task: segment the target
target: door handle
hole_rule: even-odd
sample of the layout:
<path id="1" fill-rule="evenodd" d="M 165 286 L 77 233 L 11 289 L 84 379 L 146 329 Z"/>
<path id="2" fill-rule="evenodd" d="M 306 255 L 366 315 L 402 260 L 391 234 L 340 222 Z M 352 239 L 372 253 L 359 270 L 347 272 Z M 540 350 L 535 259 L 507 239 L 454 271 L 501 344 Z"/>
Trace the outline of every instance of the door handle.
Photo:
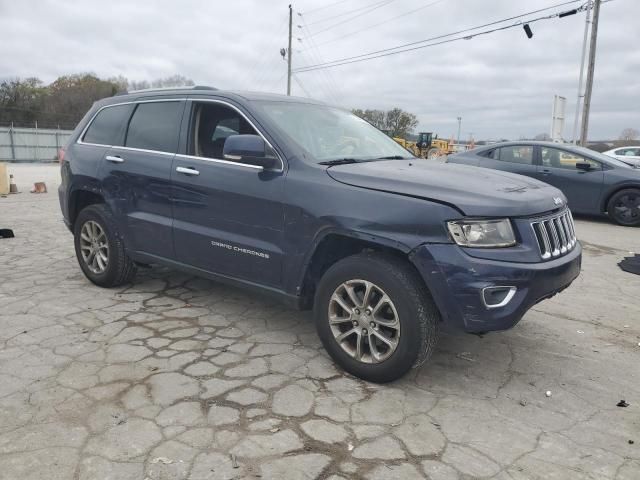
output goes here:
<path id="1" fill-rule="evenodd" d="M 104 158 L 108 161 L 114 163 L 123 163 L 124 161 L 124 159 L 118 156 L 114 156 L 108 155 Z"/>
<path id="2" fill-rule="evenodd" d="M 182 173 L 188 175 L 197 176 L 201 173 L 199 171 L 194 169 L 195 168 L 187 167 L 177 167 L 176 170 L 178 173 Z"/>
<path id="3" fill-rule="evenodd" d="M 552 172 L 548 169 L 542 169 L 541 172 L 545 176 L 550 174 Z"/>

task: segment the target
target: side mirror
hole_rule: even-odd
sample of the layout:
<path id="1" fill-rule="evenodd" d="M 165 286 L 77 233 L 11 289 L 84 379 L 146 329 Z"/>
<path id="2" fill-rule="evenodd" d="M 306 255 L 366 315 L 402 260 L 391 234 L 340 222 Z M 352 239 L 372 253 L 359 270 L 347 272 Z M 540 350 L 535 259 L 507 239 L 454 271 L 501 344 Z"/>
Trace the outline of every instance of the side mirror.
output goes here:
<path id="1" fill-rule="evenodd" d="M 271 169 L 276 167 L 279 163 L 278 158 L 272 153 L 270 148 L 259 135 L 243 134 L 241 135 L 232 135 L 226 138 L 223 149 L 223 158 L 227 160 L 263 167 L 265 169 Z"/>
<path id="2" fill-rule="evenodd" d="M 575 165 L 576 168 L 583 171 L 587 171 L 591 170 L 592 166 L 591 163 L 587 162 L 577 162 Z"/>

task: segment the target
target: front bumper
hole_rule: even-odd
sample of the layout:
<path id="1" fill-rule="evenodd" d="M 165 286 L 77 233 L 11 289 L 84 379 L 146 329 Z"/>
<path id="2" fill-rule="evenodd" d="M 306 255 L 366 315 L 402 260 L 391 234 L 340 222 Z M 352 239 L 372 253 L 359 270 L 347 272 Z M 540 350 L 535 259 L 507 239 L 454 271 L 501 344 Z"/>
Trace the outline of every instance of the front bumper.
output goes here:
<path id="1" fill-rule="evenodd" d="M 549 261 L 534 263 L 520 263 L 481 259 L 467 255 L 461 247 L 451 244 L 433 244 L 420 246 L 412 252 L 411 259 L 429 288 L 445 322 L 453 327 L 469 332 L 483 332 L 508 329 L 514 326 L 532 306 L 544 299 L 549 298 L 570 285 L 580 272 L 582 250 L 579 241 L 571 252 L 562 257 Z M 515 294 L 505 306 L 497 308 L 488 308 L 483 300 L 482 292 L 485 287 L 510 286 L 516 287 Z"/>

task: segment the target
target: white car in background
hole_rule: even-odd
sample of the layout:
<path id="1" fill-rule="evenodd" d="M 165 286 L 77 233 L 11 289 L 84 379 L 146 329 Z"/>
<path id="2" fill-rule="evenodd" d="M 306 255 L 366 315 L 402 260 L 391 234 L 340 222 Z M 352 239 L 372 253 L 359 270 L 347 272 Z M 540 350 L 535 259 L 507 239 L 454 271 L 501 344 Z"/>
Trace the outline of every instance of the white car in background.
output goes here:
<path id="1" fill-rule="evenodd" d="M 640 167 L 640 146 L 628 146 L 626 147 L 621 147 L 609 150 L 602 153 L 604 154 L 617 159 L 631 166 Z"/>

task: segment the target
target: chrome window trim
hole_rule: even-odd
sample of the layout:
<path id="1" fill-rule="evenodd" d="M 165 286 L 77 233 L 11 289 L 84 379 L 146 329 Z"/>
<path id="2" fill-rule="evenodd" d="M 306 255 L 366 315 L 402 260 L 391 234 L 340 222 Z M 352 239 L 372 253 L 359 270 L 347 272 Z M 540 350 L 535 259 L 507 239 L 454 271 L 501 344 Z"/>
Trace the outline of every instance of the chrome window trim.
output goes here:
<path id="1" fill-rule="evenodd" d="M 181 158 L 203 160 L 217 163 L 241 166 L 255 169 L 264 170 L 263 167 L 245 163 L 213 158 L 188 155 L 155 150 L 142 149 L 131 147 L 91 143 L 82 140 L 87 131 L 99 113 L 105 109 L 117 106 L 145 103 L 168 102 L 174 102 L 191 100 L 192 102 L 206 102 L 222 104 L 233 109 L 243 117 L 275 153 L 280 163 L 280 168 L 269 170 L 269 171 L 281 173 L 284 171 L 284 162 L 278 152 L 259 129 L 255 125 L 243 112 L 234 105 L 226 101 L 217 99 L 197 98 L 196 99 L 184 97 L 184 98 L 157 99 L 128 101 L 105 105 L 96 111 L 82 131 L 75 144 L 113 148 L 150 153 L 157 153 L 167 155 L 174 155 Z"/>
<path id="2" fill-rule="evenodd" d="M 224 164 L 253 169 L 262 171 L 265 170 L 264 167 L 245 163 L 226 160 L 211 158 L 207 157 L 203 157 L 181 154 L 176 154 L 176 157 L 184 159 L 196 160 L 208 162 Z M 271 171 L 280 172 L 283 170 L 268 170 Z"/>
<path id="3" fill-rule="evenodd" d="M 168 152 L 164 151 L 154 150 L 145 149 L 134 147 L 129 147 L 114 145 L 113 144 L 110 148 L 117 149 L 128 151 L 134 151 L 148 153 L 152 153 L 170 156 L 173 156 L 177 154 Z"/>

